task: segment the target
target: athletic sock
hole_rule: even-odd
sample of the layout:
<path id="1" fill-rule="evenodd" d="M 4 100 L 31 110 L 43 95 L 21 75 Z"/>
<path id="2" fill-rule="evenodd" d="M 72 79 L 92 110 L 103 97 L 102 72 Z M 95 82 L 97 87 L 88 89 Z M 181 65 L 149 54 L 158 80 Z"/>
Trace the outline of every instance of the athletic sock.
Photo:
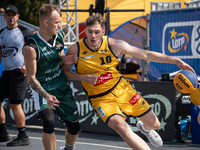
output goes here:
<path id="1" fill-rule="evenodd" d="M 25 138 L 26 137 L 27 137 L 25 129 L 25 127 L 21 127 L 23 128 L 18 128 L 19 134 L 20 135 Z"/>
<path id="2" fill-rule="evenodd" d="M 145 128 L 143 122 L 142 124 L 142 129 L 143 131 L 148 133 L 150 130 L 148 130 Z"/>
<path id="3" fill-rule="evenodd" d="M 70 145 L 66 143 L 65 146 L 65 150 L 74 150 L 75 149 L 75 145 Z"/>
<path id="4" fill-rule="evenodd" d="M 0 134 L 5 135 L 7 134 L 6 126 L 5 123 L 4 124 L 0 124 Z"/>

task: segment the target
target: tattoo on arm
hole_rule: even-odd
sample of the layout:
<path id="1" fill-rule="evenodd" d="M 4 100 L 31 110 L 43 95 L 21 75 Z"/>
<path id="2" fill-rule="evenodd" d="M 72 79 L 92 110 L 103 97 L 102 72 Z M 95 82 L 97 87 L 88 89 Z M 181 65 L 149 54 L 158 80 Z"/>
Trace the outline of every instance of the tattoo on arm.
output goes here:
<path id="1" fill-rule="evenodd" d="M 43 97 L 45 98 L 48 93 L 45 91 L 39 82 L 36 78 L 32 78 L 29 83 L 29 84 L 33 89 L 34 90 Z"/>

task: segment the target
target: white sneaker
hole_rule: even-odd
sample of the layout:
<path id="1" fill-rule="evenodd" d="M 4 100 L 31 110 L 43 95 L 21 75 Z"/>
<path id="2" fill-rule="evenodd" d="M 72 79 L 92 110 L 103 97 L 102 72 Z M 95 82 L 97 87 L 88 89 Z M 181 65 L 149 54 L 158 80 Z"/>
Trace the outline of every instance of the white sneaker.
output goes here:
<path id="1" fill-rule="evenodd" d="M 142 127 L 143 125 L 142 121 L 138 121 L 136 126 L 137 126 L 140 132 L 144 134 L 153 146 L 157 147 L 161 147 L 163 144 L 163 142 L 161 138 L 157 132 L 153 130 L 149 130 L 149 132 L 145 132 Z"/>
<path id="2" fill-rule="evenodd" d="M 60 146 L 60 150 L 65 150 L 65 146 L 61 147 Z"/>

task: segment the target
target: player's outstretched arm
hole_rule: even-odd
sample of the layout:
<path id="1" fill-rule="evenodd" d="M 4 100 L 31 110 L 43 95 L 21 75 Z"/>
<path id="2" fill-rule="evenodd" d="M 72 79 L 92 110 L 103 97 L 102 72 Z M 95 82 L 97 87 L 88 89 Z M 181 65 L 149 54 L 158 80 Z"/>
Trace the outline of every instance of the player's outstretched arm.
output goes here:
<path id="1" fill-rule="evenodd" d="M 111 39 L 110 37 L 109 41 L 111 48 L 117 57 L 120 53 L 121 53 L 129 55 L 136 57 L 140 59 L 142 59 L 153 62 L 164 63 L 176 64 L 177 65 L 183 70 L 189 70 L 193 72 L 194 72 L 193 68 L 186 63 L 181 60 L 181 59 L 173 57 L 160 53 L 146 50 L 138 48 L 134 46 L 130 45 L 126 42 L 121 40 Z"/>

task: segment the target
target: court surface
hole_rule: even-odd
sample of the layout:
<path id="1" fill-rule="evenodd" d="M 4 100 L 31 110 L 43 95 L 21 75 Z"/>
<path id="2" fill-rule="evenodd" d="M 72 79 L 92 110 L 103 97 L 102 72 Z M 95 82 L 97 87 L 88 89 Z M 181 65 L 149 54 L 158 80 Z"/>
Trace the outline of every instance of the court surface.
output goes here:
<path id="1" fill-rule="evenodd" d="M 117 136 L 104 135 L 89 133 L 85 133 L 81 132 L 77 141 L 76 146 L 76 150 L 131 150 L 123 140 L 121 137 Z M 42 131 L 41 127 L 35 126 L 27 126 L 26 129 L 28 135 L 30 139 L 31 143 L 29 146 L 25 146 L 9 147 L 6 146 L 6 142 L 2 143 L 0 143 L 0 150 L 42 150 L 44 149 L 42 143 Z M 200 144 L 194 144 L 190 142 L 192 141 L 186 141 L 185 143 L 181 143 L 165 141 L 163 147 L 157 148 L 153 146 L 148 142 L 147 142 L 149 146 L 150 146 L 152 150 L 200 150 Z M 64 137 L 64 130 L 59 128 L 56 128 L 55 133 L 56 133 L 57 141 L 57 150 L 62 146 L 64 146 L 65 142 Z M 9 133 L 11 137 L 17 136 L 18 132 L 16 127 L 14 126 L 8 125 L 7 128 Z"/>

